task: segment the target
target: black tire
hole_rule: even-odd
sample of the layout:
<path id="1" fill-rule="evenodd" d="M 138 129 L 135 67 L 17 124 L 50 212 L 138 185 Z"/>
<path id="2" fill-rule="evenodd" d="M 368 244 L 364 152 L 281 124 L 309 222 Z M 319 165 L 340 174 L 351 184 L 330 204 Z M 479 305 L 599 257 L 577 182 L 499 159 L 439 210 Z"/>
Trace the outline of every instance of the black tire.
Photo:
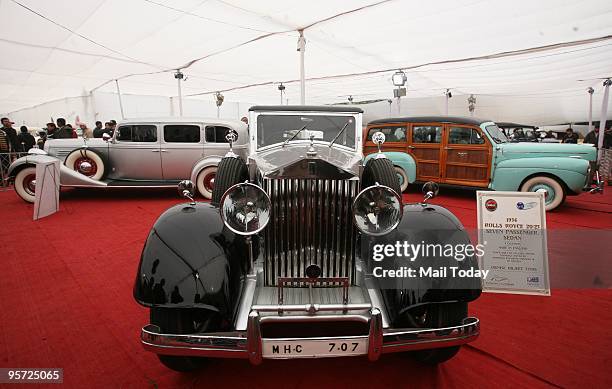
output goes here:
<path id="1" fill-rule="evenodd" d="M 227 189 L 236 184 L 247 180 L 248 176 L 247 166 L 242 159 L 235 157 L 224 157 L 218 164 L 217 169 L 211 202 L 214 205 L 219 205 L 221 198 Z"/>
<path id="2" fill-rule="evenodd" d="M 433 304 L 428 306 L 425 312 L 425 319 L 418 327 L 429 328 L 442 328 L 460 325 L 467 316 L 468 310 L 466 302 L 459 302 L 455 303 Z M 461 346 L 455 346 L 451 347 L 415 351 L 411 354 L 415 359 L 422 363 L 433 365 L 445 362 L 455 356 L 459 351 Z M 405 317 L 401 319 L 403 326 L 406 322 L 413 323 L 416 321 L 413 317 Z M 406 315 L 411 315 L 410 311 L 403 314 Z"/>
<path id="3" fill-rule="evenodd" d="M 193 309 L 169 308 L 150 308 L 150 323 L 159 327 L 162 333 L 185 334 L 199 332 L 213 331 L 218 324 L 206 319 L 207 311 Z M 161 363 L 170 369 L 181 372 L 189 372 L 201 368 L 207 359 L 203 358 L 186 356 L 162 355 L 157 354 Z"/>
<path id="4" fill-rule="evenodd" d="M 362 188 L 364 189 L 377 183 L 381 185 L 386 186 L 394 190 L 399 196 L 402 193 L 399 180 L 393 163 L 387 158 L 373 158 L 368 161 L 364 169 L 362 177 Z"/>

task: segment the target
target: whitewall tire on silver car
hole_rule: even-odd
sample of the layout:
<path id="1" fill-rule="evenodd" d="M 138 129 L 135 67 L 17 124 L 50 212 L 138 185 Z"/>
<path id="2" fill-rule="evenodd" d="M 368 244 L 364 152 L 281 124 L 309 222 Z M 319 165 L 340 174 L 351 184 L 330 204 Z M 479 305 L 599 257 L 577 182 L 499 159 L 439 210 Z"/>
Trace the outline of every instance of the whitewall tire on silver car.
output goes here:
<path id="1" fill-rule="evenodd" d="M 100 180 L 104 176 L 105 170 L 104 163 L 101 157 L 93 151 L 80 149 L 74 151 L 68 155 L 65 161 L 65 165 L 69 168 L 94 180 Z"/>
<path id="2" fill-rule="evenodd" d="M 211 199 L 213 194 L 214 184 L 217 172 L 217 166 L 211 166 L 204 169 L 198 174 L 197 181 L 197 185 L 198 191 L 203 197 L 207 199 Z"/>
<path id="3" fill-rule="evenodd" d="M 15 178 L 14 185 L 15 190 L 20 197 L 25 201 L 31 203 L 35 202 L 36 169 L 36 167 L 26 167 L 18 172 Z"/>
<path id="4" fill-rule="evenodd" d="M 524 182 L 520 189 L 523 192 L 536 192 L 539 190 L 545 191 L 545 207 L 546 211 L 551 211 L 561 205 L 565 199 L 565 193 L 562 185 L 556 179 L 546 176 L 537 176 L 531 178 Z"/>

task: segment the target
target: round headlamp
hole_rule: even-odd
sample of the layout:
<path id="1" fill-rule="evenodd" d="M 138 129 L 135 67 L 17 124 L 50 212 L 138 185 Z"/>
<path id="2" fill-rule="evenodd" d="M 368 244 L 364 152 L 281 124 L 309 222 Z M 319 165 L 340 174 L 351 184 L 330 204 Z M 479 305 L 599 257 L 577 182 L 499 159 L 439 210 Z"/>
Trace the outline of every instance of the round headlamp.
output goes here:
<path id="1" fill-rule="evenodd" d="M 220 203 L 220 209 L 221 217 L 226 227 L 236 234 L 248 236 L 258 233 L 265 228 L 268 223 L 270 218 L 271 202 L 269 197 L 261 187 L 247 182 L 234 185 L 227 190 L 222 197 Z"/>
<path id="2" fill-rule="evenodd" d="M 353 203 L 353 212 L 354 222 L 358 229 L 365 234 L 375 236 L 384 235 L 396 228 L 401 220 L 403 211 L 401 197 L 393 189 L 377 184 L 362 190 L 356 197 Z"/>

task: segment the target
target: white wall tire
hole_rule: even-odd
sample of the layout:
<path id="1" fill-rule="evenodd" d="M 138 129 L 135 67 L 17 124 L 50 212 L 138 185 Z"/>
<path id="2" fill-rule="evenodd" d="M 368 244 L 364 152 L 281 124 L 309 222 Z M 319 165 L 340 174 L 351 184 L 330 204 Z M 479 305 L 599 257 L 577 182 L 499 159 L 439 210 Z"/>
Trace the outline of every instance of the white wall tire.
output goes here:
<path id="1" fill-rule="evenodd" d="M 539 189 L 543 189 L 546 190 L 545 201 L 545 207 L 546 211 L 552 211 L 563 203 L 565 199 L 565 192 L 562 185 L 556 180 L 550 177 L 544 176 L 535 176 L 524 182 L 520 189 L 523 192 L 535 192 Z"/>
<path id="2" fill-rule="evenodd" d="M 394 166 L 394 168 L 398 176 L 398 177 L 400 184 L 400 188 L 402 193 L 408 188 L 409 182 L 408 177 L 406 173 L 402 168 L 398 166 Z"/>
<path id="3" fill-rule="evenodd" d="M 17 194 L 25 201 L 31 203 L 35 203 L 35 191 L 36 167 L 26 167 L 18 172 L 15 178 L 14 183 L 14 188 Z"/>
<path id="4" fill-rule="evenodd" d="M 217 166 L 209 166 L 200 172 L 197 177 L 197 184 L 198 192 L 206 199 L 211 199 L 212 197 L 214 186 L 214 181 L 216 177 L 217 170 Z"/>
<path id="5" fill-rule="evenodd" d="M 104 176 L 105 168 L 102 158 L 96 153 L 90 150 L 80 149 L 74 151 L 68 155 L 64 163 L 69 168 L 94 180 L 100 180 Z M 80 168 L 82 162 L 88 162 L 92 166 L 92 170 L 84 170 Z"/>

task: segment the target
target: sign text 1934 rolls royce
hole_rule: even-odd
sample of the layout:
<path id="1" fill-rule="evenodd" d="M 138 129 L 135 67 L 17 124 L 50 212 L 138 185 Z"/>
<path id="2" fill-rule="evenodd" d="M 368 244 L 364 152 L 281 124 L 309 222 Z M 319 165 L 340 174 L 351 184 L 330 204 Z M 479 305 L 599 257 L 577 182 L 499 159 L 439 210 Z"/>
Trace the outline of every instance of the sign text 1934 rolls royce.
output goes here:
<path id="1" fill-rule="evenodd" d="M 237 154 L 247 156 L 247 126 L 239 121 L 230 121 L 215 119 L 191 118 L 174 118 L 156 119 L 149 118 L 123 120 L 118 126 L 112 137 L 101 139 L 68 139 L 48 140 L 45 144 L 45 150 L 33 149 L 30 154 L 13 162 L 9 168 L 9 178 L 14 180 L 15 192 L 27 202 L 34 202 L 36 182 L 35 167 L 38 162 L 47 158 L 44 153 L 57 158 L 61 161 L 60 182 L 61 187 L 138 188 L 175 186 L 182 180 L 190 178 L 196 185 L 198 191 L 204 198 L 211 198 L 218 163 L 229 148 L 226 138 L 227 133 L 234 132 L 237 136 L 234 149 Z"/>
<path id="2" fill-rule="evenodd" d="M 141 343 L 171 369 L 184 370 L 196 369 L 206 357 L 245 358 L 255 365 L 266 359 L 367 355 L 373 361 L 384 353 L 410 351 L 420 360 L 431 363 L 443 362 L 456 354 L 462 344 L 475 340 L 479 333 L 479 320 L 467 315 L 467 304 L 481 294 L 481 278 L 459 286 L 452 277 L 380 279 L 373 267 L 375 247 L 396 242 L 469 245 L 470 239 L 457 218 L 444 208 L 426 203 L 437 191 L 436 184 L 425 184 L 426 199 L 421 203 L 403 205 L 399 192 L 399 183 L 390 160 L 381 153 L 364 165 L 362 151 L 362 110 L 346 107 L 282 106 L 257 106 L 250 108 L 249 158 L 244 158 L 231 151 L 220 161 L 211 203 L 190 202 L 174 206 L 163 213 L 154 224 L 143 249 L 134 287 L 135 301 L 150 309 L 150 323 L 141 329 Z M 402 269 L 410 267 L 412 262 L 388 253 L 388 262 Z M 432 258 L 429 267 L 441 272 L 451 266 L 449 262 Z M 456 266 L 467 269 L 479 269 L 473 254 Z M 194 183 L 180 182 L 179 192 L 191 199 Z M 382 148 L 384 135 L 374 137 Z"/>
<path id="3" fill-rule="evenodd" d="M 410 117 L 381 119 L 370 122 L 365 132 L 364 151 L 366 155 L 376 152 L 376 147 L 371 138 L 373 133 L 382 132 L 386 135 L 385 154 L 393 163 L 400 179 L 403 191 L 409 183 L 431 181 L 447 185 L 507 191 L 545 191 L 546 210 L 553 210 L 562 204 L 566 196 L 579 194 L 584 190 L 599 191 L 603 188 L 599 181 L 596 187 L 591 188 L 591 180 L 596 170 L 597 149 L 589 145 L 576 144 L 518 143 L 511 142 L 494 122 L 472 118 L 439 116 L 435 117 Z"/>

